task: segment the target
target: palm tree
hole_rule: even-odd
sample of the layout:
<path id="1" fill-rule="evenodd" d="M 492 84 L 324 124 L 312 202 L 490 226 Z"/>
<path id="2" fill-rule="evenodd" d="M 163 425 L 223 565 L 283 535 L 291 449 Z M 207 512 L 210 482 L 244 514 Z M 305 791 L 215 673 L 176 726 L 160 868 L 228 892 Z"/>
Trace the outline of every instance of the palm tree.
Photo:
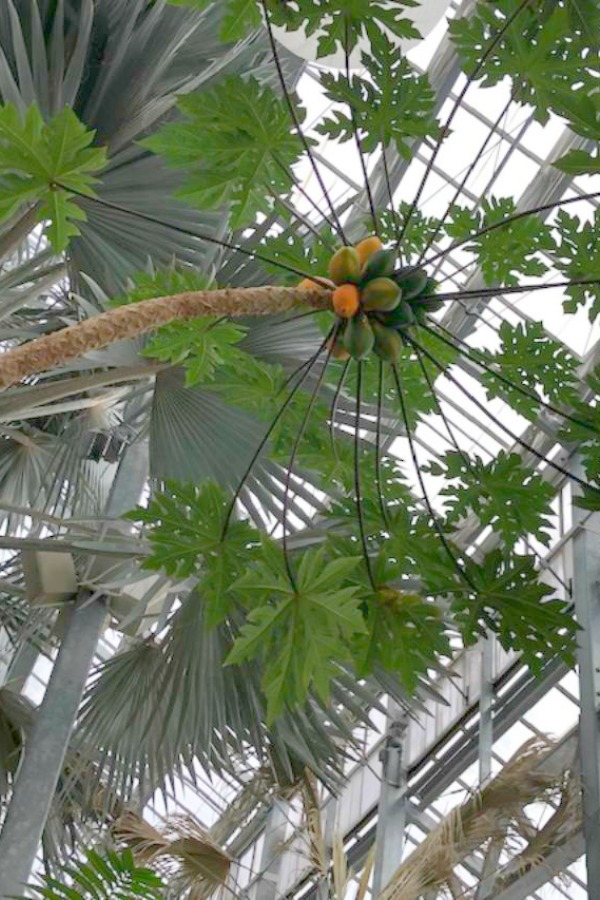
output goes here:
<path id="1" fill-rule="evenodd" d="M 266 3 L 267 32 L 217 56 L 205 37 L 218 23 L 217 4 L 199 13 L 152 4 L 66 7 L 10 3 L 4 16 L 4 100 L 23 108 L 34 98 L 49 120 L 67 101 L 110 151 L 95 196 L 71 196 L 88 215 L 65 259 L 73 294 L 64 295 L 64 263 L 43 244 L 29 253 L 45 279 L 57 277 L 56 304 L 40 318 L 17 307 L 6 341 L 52 333 L 5 352 L 0 368 L 1 383 L 14 386 L 3 396 L 6 422 L 35 422 L 35 431 L 15 437 L 35 457 L 12 512 L 17 528 L 33 502 L 66 551 L 86 554 L 77 586 L 112 598 L 110 610 L 132 637 L 103 668 L 82 709 L 76 747 L 96 761 L 109 789 L 142 796 L 198 757 L 206 767 L 241 764 L 250 749 L 292 784 L 307 764 L 332 786 L 341 771 L 339 748 L 365 714 L 356 699 L 374 701 L 382 688 L 405 702 L 420 688 L 431 689 L 430 671 L 450 650 L 449 633 L 470 642 L 487 627 L 498 631 L 505 645 L 528 651 L 532 667 L 544 653 L 572 654 L 572 626 L 565 599 L 546 601 L 550 591 L 537 583 L 535 556 L 510 552 L 527 531 L 544 540 L 552 490 L 518 456 L 546 462 L 555 477 L 574 477 L 547 455 L 557 426 L 543 445 L 507 431 L 518 452 L 489 463 L 467 457 L 454 433 L 436 381 L 441 374 L 472 403 L 481 404 L 450 364 L 481 372 L 491 396 L 500 394 L 528 417 L 558 416 L 585 453 L 587 476 L 574 478 L 597 505 L 593 462 L 598 432 L 593 405 L 581 402 L 575 357 L 543 335 L 553 361 L 534 365 L 537 331 L 506 335 L 500 353 L 483 355 L 466 344 L 474 305 L 524 289 L 516 276 L 540 276 L 544 253 L 562 273 L 572 306 L 596 303 L 598 274 L 588 248 L 595 232 L 563 215 L 553 230 L 542 221 L 560 202 L 570 173 L 594 169 L 596 158 L 582 148 L 599 134 L 585 111 L 571 119 L 578 138 L 555 173 L 550 201 L 518 207 L 491 201 L 476 214 L 451 204 L 441 218 L 425 219 L 417 206 L 465 92 L 483 73 L 489 84 L 504 73 L 513 75 L 513 99 L 533 101 L 536 115 L 569 114 L 588 80 L 588 31 L 576 22 L 575 41 L 564 46 L 571 4 L 537 14 L 525 4 L 507 1 L 497 22 L 482 10 L 452 31 L 469 78 L 441 131 L 435 121 L 436 99 L 425 78 L 412 72 L 383 36 L 371 33 L 370 81 L 346 73 L 321 78 L 332 99 L 350 109 L 320 122 L 322 133 L 356 141 L 370 224 L 389 249 L 368 276 L 352 270 L 357 254 L 346 248 L 344 269 L 326 266 L 334 250 L 366 232 L 326 195 L 315 200 L 321 220 L 296 213 L 288 200 L 305 191 L 291 171 L 297 161 L 319 169 L 288 85 L 270 24 L 299 25 L 294 12 Z M 268 642 L 254 639 L 277 607 L 274 597 L 301 596 L 298 579 L 312 567 L 314 584 L 330 565 L 329 608 L 340 607 L 350 632 L 336 633 L 306 675 L 288 650 L 289 680 L 276 667 L 283 632 L 274 629 Z M 200 324 L 160 334 L 149 346 L 137 339 L 161 325 L 198 316 L 289 312 L 297 303 L 343 312 L 327 277 L 352 284 L 363 277 L 358 315 L 283 317 L 249 322 L 239 352 L 228 323 Z M 209 510 L 235 544 L 219 589 L 255 592 L 267 570 L 277 588 L 252 611 L 238 598 L 223 609 L 210 607 L 210 557 L 194 545 Z M 437 412 L 451 447 L 439 469 L 456 501 L 444 516 L 430 499 L 415 433 L 418 418 Z M 138 501 L 146 476 L 143 448 L 147 434 L 152 482 L 215 480 L 226 495 L 168 485 L 139 516 L 149 526 L 139 539 L 114 520 Z M 467 289 L 445 293 L 430 279 L 433 263 L 466 246 L 480 268 Z M 396 206 L 394 179 L 422 136 L 433 138 L 433 149 L 413 203 Z M 454 531 L 466 513 L 494 529 L 505 549 L 469 559 Z M 554 40 L 543 74 L 518 67 L 512 43 L 522 30 Z M 223 149 L 234 144 L 231 129 L 263 160 L 259 169 L 234 158 L 227 182 L 194 135 Z M 89 488 L 90 457 L 110 453 L 121 477 L 107 509 L 102 494 L 111 478 Z M 405 434 L 405 456 L 415 465 L 417 498 L 401 483 L 389 446 L 396 434 Z M 141 565 L 162 570 L 140 604 L 124 602 L 124 587 Z M 372 280 L 394 277 L 394 309 L 364 308 Z M 526 522 L 489 504 L 506 484 L 513 509 L 526 491 L 532 518 Z M 29 208 L 8 224 L 5 245 L 12 248 L 38 221 Z M 282 363 L 296 381 L 277 412 L 265 391 L 286 387 L 272 363 Z M 220 70 L 254 64 L 262 46 L 256 80 L 218 81 Z M 363 363 L 357 328 L 368 343 L 378 336 L 379 367 Z M 151 631 L 165 594 L 182 606 L 157 618 L 167 633 L 157 638 Z M 218 375 L 211 381 L 186 343 L 203 347 Z M 196 91 L 203 82 L 206 89 L 179 104 L 185 121 L 173 117 L 174 94 Z M 44 34 L 53 71 L 48 80 L 37 61 Z M 171 199 L 176 186 L 195 195 L 200 211 Z M 266 528 L 280 530 L 283 553 L 257 537 Z M 134 288 L 126 278 L 149 257 L 153 266 Z M 237 500 L 258 529 L 230 520 Z M 489 136 L 464 174 L 457 197 L 489 144 Z M 116 293 L 136 302 L 100 313 Z M 342 332 L 352 360 L 333 361 Z M 355 21 L 333 38 L 349 49 Z M 432 316 L 444 302 L 457 301 L 447 320 Z M 401 111 L 393 123 L 380 114 L 392 100 Z M 160 273 L 173 255 L 190 268 Z M 564 375 L 559 385 L 548 376 L 558 358 Z M 131 143 L 164 125 L 143 148 Z M 127 80 L 147 90 L 120 95 Z M 158 46 L 165 63 L 153 61 L 148 49 Z M 271 129 L 245 118 L 248 108 Z M 316 285 L 288 286 L 303 275 Z M 73 519 L 96 515 L 92 528 Z M 229 289 L 206 288 L 212 276 Z M 492 429 L 508 430 L 493 412 Z M 274 419 L 266 429 L 261 402 Z M 96 565 L 99 545 L 109 564 Z M 327 420 L 336 441 L 323 437 Z M 341 658 L 331 667 L 332 645 Z"/>

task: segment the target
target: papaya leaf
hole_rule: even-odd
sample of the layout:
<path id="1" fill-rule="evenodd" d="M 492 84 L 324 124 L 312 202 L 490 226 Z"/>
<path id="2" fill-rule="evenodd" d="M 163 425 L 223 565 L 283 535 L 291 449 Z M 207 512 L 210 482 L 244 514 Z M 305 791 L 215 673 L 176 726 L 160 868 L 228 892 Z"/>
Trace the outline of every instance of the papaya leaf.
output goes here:
<path id="1" fill-rule="evenodd" d="M 422 597 L 385 587 L 367 599 L 366 632 L 355 639 L 353 650 L 359 674 L 365 676 L 380 667 L 397 675 L 409 691 L 415 691 L 420 678 L 439 663 L 439 657 L 450 657 L 450 645 L 442 615 L 436 605 Z"/>
<path id="2" fill-rule="evenodd" d="M 190 387 L 212 379 L 216 371 L 226 360 L 230 359 L 236 345 L 244 337 L 245 329 L 231 322 L 212 317 L 200 317 L 200 318 L 174 323 L 161 327 L 151 339 L 143 351 L 142 355 L 175 365 L 182 365 L 186 373 L 186 386 Z M 237 351 L 239 358 L 243 355 Z"/>
<path id="3" fill-rule="evenodd" d="M 255 0 L 228 0 L 222 24 L 220 35 L 223 42 L 232 42 L 243 39 L 248 33 L 259 28 L 263 24 L 259 6 Z"/>
<path id="4" fill-rule="evenodd" d="M 399 38 L 419 38 L 419 33 L 406 14 L 406 10 L 418 5 L 418 0 L 401 0 L 391 6 L 384 0 L 298 0 L 293 4 L 269 1 L 269 13 L 274 24 L 292 31 L 305 27 L 307 36 L 319 33 L 317 57 L 325 57 L 345 48 L 351 52 L 362 37 L 368 40 L 375 55 L 379 52 L 386 38 L 385 29 Z"/>
<path id="5" fill-rule="evenodd" d="M 238 664 L 247 660 L 260 659 L 264 661 L 263 687 L 267 700 L 267 718 L 271 723 L 286 707 L 293 707 L 303 702 L 312 688 L 324 702 L 329 696 L 331 679 L 339 673 L 339 664 L 351 658 L 349 646 L 352 639 L 365 628 L 357 597 L 357 586 L 342 586 L 361 560 L 357 557 L 339 558 L 327 563 L 323 549 L 305 552 L 298 563 L 296 587 L 291 585 L 284 569 L 281 551 L 269 548 L 265 541 L 263 559 L 250 568 L 234 585 L 235 590 L 254 597 L 254 605 L 227 659 L 227 664 Z"/>
<path id="6" fill-rule="evenodd" d="M 571 405 L 571 410 L 576 421 L 568 420 L 559 436 L 562 441 L 578 443 L 578 450 L 586 476 L 590 480 L 600 485 L 600 369 L 585 378 L 587 385 L 596 394 L 587 402 L 578 400 Z"/>
<path id="7" fill-rule="evenodd" d="M 497 549 L 488 554 L 480 565 L 467 558 L 465 568 L 476 592 L 466 585 L 459 591 L 449 585 L 448 594 L 452 597 L 451 605 L 455 620 L 467 644 L 473 644 L 488 628 L 497 634 L 503 649 L 520 651 L 525 662 L 535 674 L 551 659 L 558 656 L 570 666 L 574 665 L 575 640 L 577 625 L 566 601 L 550 598 L 555 590 L 540 581 L 533 557 L 507 553 Z"/>
<path id="8" fill-rule="evenodd" d="M 258 545 L 258 534 L 246 521 L 231 519 L 225 539 L 222 539 L 222 530 L 230 499 L 228 494 L 212 483 L 206 482 L 201 487 L 169 482 L 164 492 L 156 493 L 145 508 L 138 508 L 127 517 L 148 525 L 148 537 L 153 552 L 144 562 L 145 568 L 163 571 L 167 574 L 180 579 L 192 576 L 199 577 L 198 591 L 206 607 L 206 622 L 210 628 L 223 619 L 231 609 L 235 599 L 229 589 L 253 558 L 253 551 Z"/>
<path id="9" fill-rule="evenodd" d="M 40 207 L 40 221 L 47 221 L 46 234 L 56 252 L 64 252 L 70 238 L 79 234 L 78 222 L 85 220 L 85 213 L 74 201 L 74 192 L 94 197 L 93 186 L 97 180 L 94 175 L 106 165 L 106 153 L 103 148 L 91 146 L 95 133 L 84 126 L 71 109 L 66 108 L 45 123 L 36 105 L 31 105 L 23 115 L 12 105 L 0 105 L 0 218 L 5 218 L 16 212 L 26 202 L 37 202 Z"/>
<path id="10" fill-rule="evenodd" d="M 597 76 L 596 80 L 595 89 L 585 93 L 573 91 L 572 84 L 557 90 L 552 95 L 553 111 L 567 119 L 572 130 L 578 134 L 592 141 L 600 141 L 600 98 L 598 94 L 599 80 Z"/>
<path id="11" fill-rule="evenodd" d="M 540 251 L 547 252 L 556 249 L 551 228 L 534 215 L 523 217 L 480 235 L 474 234 L 472 240 L 465 245 L 465 250 L 476 254 L 478 263 L 487 284 L 497 286 L 504 285 L 513 286 L 519 284 L 517 275 L 539 276 L 548 271 L 548 267 L 539 256 Z M 516 212 L 516 206 L 511 198 L 492 198 L 482 200 L 481 211 L 474 211 L 454 206 L 451 215 L 451 222 L 446 225 L 446 233 L 453 238 L 464 239 L 471 233 L 498 225 Z"/>
<path id="12" fill-rule="evenodd" d="M 477 351 L 476 355 L 498 371 L 504 378 L 515 383 L 541 399 L 548 400 L 555 405 L 559 404 L 566 406 L 576 401 L 577 362 L 565 348 L 563 344 L 550 338 L 541 323 L 535 322 L 512 325 L 504 320 L 499 329 L 500 347 L 494 354 L 487 351 Z M 489 372 L 483 372 L 481 377 L 489 398 L 502 397 L 518 412 L 531 420 L 535 420 L 540 411 L 540 403 L 501 381 Z"/>
<path id="13" fill-rule="evenodd" d="M 478 69 L 483 88 L 493 86 L 507 76 L 512 80 L 512 94 L 515 100 L 533 106 L 535 118 L 543 124 L 547 121 L 558 91 L 567 91 L 574 102 L 587 96 L 595 85 L 598 57 L 595 30 L 575 35 L 569 25 L 569 13 L 564 7 L 553 4 L 548 16 L 539 4 L 530 4 L 520 10 L 492 52 L 482 59 L 491 42 L 506 22 L 519 8 L 519 0 L 504 0 L 491 4 L 483 0 L 477 4 L 475 15 L 449 22 L 450 35 L 468 72 Z"/>
<path id="14" fill-rule="evenodd" d="M 261 253 L 273 260 L 273 264 L 261 262 L 261 266 L 272 276 L 276 276 L 278 282 L 284 284 L 297 284 L 299 279 L 296 274 L 283 271 L 277 263 L 286 265 L 315 276 L 328 277 L 328 267 L 332 254 L 330 247 L 335 246 L 340 241 L 327 226 L 320 230 L 324 240 L 310 240 L 296 233 L 275 235 L 266 237 L 261 246 Z"/>
<path id="15" fill-rule="evenodd" d="M 580 508 L 596 512 L 600 511 L 600 491 L 587 487 L 583 487 L 581 495 L 574 498 L 574 504 Z"/>
<path id="16" fill-rule="evenodd" d="M 351 140 L 358 132 L 364 152 L 372 152 L 380 146 L 394 144 L 399 153 L 407 159 L 412 158 L 411 141 L 439 135 L 439 129 L 433 113 L 435 98 L 427 77 L 416 73 L 401 52 L 383 35 L 376 56 L 363 54 L 362 60 L 369 77 L 323 74 L 320 79 L 329 100 L 343 106 L 316 126 L 319 133 L 343 141 Z M 345 111 L 348 105 L 352 109 L 354 117 Z M 353 127 L 356 120 L 358 131 Z"/>
<path id="17" fill-rule="evenodd" d="M 501 450 L 491 462 L 486 464 L 478 457 L 466 459 L 456 451 L 447 452 L 440 462 L 432 464 L 429 469 L 434 474 L 443 474 L 448 484 L 441 489 L 441 494 L 446 497 L 447 516 L 450 523 L 455 523 L 472 511 L 476 514 L 482 525 L 489 525 L 501 536 L 505 546 L 512 547 L 525 534 L 531 534 L 547 546 L 550 539 L 548 531 L 551 527 L 551 503 L 555 493 L 554 488 L 531 470 L 524 467 L 518 454 Z"/>
<path id="18" fill-rule="evenodd" d="M 259 28 L 262 22 L 259 3 L 255 0 L 218 0 L 225 7 L 220 32 L 221 41 L 228 43 L 243 39 L 248 33 Z M 205 10 L 215 0 L 167 0 L 171 5 L 187 7 L 200 12 Z"/>
<path id="19" fill-rule="evenodd" d="M 562 304 L 566 313 L 575 313 L 580 306 L 588 308 L 589 319 L 592 323 L 600 314 L 600 211 L 596 210 L 594 218 L 591 222 L 583 222 L 576 216 L 571 216 L 564 210 L 560 210 L 556 218 L 557 230 L 560 241 L 556 251 L 552 254 L 557 267 L 568 280 L 598 278 L 598 284 L 590 284 L 584 285 L 572 284 L 565 289 L 569 299 Z"/>
<path id="20" fill-rule="evenodd" d="M 300 157 L 301 144 L 290 128 L 289 111 L 285 102 L 268 87 L 261 86 L 256 79 L 231 76 L 209 89 L 195 92 L 180 99 L 179 106 L 186 121 L 168 124 L 142 143 L 165 158 L 170 165 L 184 171 L 188 177 L 177 195 L 201 209 L 215 209 L 226 203 L 231 205 L 230 227 L 234 229 L 251 224 L 259 212 L 268 213 L 272 207 L 273 197 L 289 191 L 294 184 L 288 171 Z M 297 104 L 297 112 L 301 122 L 304 117 L 304 110 Z"/>
<path id="21" fill-rule="evenodd" d="M 410 219 L 402 240 L 401 248 L 404 260 L 409 264 L 413 263 L 418 258 L 428 245 L 431 238 L 435 236 L 439 238 L 443 237 L 445 233 L 445 225 L 441 220 L 435 217 L 426 216 L 418 209 L 412 210 L 409 203 L 402 201 L 395 214 L 391 209 L 383 210 L 378 217 L 381 238 L 384 243 L 392 245 L 397 241 L 397 235 L 398 225 L 402 227 L 410 212 Z"/>
<path id="22" fill-rule="evenodd" d="M 600 174 L 600 149 L 597 148 L 594 153 L 583 150 L 573 150 L 554 162 L 554 166 L 567 174 L 574 176 Z"/>

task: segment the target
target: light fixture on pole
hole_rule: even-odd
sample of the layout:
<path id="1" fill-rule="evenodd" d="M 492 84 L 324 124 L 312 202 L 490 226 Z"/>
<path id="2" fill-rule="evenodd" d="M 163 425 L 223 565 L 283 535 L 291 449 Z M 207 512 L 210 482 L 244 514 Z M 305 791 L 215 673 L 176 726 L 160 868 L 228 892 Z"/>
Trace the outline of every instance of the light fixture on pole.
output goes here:
<path id="1" fill-rule="evenodd" d="M 382 26 L 381 31 L 386 32 L 390 40 L 404 53 L 414 47 L 431 32 L 443 17 L 450 4 L 450 0 L 422 0 L 416 7 L 406 6 L 396 0 L 387 0 L 388 8 L 402 7 L 402 16 L 412 22 L 419 33 L 419 38 L 401 39 Z M 346 65 L 345 53 L 340 47 L 332 54 L 321 58 L 317 57 L 319 39 L 324 34 L 321 29 L 308 36 L 304 27 L 290 32 L 283 27 L 273 26 L 273 33 L 276 40 L 292 53 L 304 60 L 314 62 L 318 65 L 328 68 L 344 69 Z M 371 49 L 367 36 L 362 36 L 350 55 L 350 68 L 357 68 L 361 66 L 362 53 Z"/>

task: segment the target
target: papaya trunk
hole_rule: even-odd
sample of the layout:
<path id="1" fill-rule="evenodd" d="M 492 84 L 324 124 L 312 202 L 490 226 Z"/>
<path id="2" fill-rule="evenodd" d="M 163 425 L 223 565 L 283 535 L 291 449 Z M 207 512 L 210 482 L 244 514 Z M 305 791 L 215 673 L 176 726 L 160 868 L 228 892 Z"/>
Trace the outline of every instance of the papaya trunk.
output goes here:
<path id="1" fill-rule="evenodd" d="M 231 288 L 208 291 L 192 292 L 152 299 L 112 309 L 79 323 L 49 334 L 8 351 L 0 356 L 0 388 L 7 388 L 25 378 L 60 366 L 91 351 L 99 349 L 120 340 L 130 339 L 155 330 L 159 327 L 175 321 L 207 316 L 254 316 L 282 313 L 302 305 L 320 309 L 331 309 L 331 292 L 317 287 L 313 289 L 290 287 L 265 286 L 254 288 Z"/>

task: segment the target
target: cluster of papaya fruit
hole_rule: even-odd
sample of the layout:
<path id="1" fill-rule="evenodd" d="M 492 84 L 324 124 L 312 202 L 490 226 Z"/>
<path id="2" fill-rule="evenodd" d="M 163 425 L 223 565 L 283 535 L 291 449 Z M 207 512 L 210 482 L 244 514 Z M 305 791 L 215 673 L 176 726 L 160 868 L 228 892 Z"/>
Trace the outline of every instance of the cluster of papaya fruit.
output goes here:
<path id="1" fill-rule="evenodd" d="M 338 359 L 352 357 L 358 360 L 364 359 L 373 351 L 384 360 L 396 363 L 402 350 L 402 332 L 410 326 L 422 322 L 427 314 L 440 308 L 441 302 L 433 297 L 435 283 L 422 268 L 410 267 L 396 269 L 396 251 L 384 249 L 381 240 L 372 235 L 353 247 L 342 247 L 332 257 L 329 264 L 329 276 L 333 284 L 333 309 L 341 321 L 331 354 Z"/>

